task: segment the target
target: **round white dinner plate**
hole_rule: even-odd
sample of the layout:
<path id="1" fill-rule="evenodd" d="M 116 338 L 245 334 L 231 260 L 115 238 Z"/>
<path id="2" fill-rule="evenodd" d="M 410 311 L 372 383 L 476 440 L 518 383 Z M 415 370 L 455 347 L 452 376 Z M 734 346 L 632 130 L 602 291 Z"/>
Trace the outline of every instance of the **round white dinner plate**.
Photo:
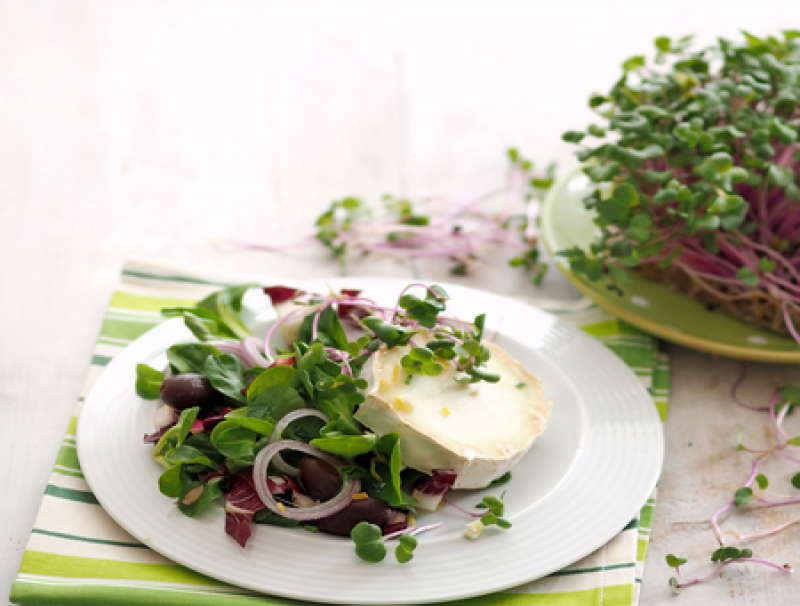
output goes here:
<path id="1" fill-rule="evenodd" d="M 164 469 L 149 456 L 153 445 L 144 445 L 141 436 L 153 431 L 151 417 L 159 402 L 139 399 L 134 390 L 136 363 L 147 363 L 157 368 L 166 366 L 165 350 L 173 343 L 194 340 L 179 318 L 149 331 L 118 355 L 105 369 L 85 401 L 78 423 L 78 451 L 83 473 L 103 508 L 129 533 L 166 557 L 211 577 L 248 589 L 302 600 L 351 604 L 417 604 L 476 596 L 515 586 L 559 570 L 597 549 L 624 528 L 645 502 L 660 473 L 664 448 L 662 426 L 652 400 L 636 376 L 615 354 L 581 331 L 540 310 L 494 294 L 453 285 L 444 285 L 452 298 L 447 309 L 465 320 L 487 313 L 486 335 L 497 331 L 495 341 L 542 380 L 547 398 L 554 400 L 551 424 L 512 473 L 512 481 L 499 488 L 451 493 L 452 499 L 470 510 L 484 495 L 505 492 L 506 516 L 514 525 L 507 531 L 489 527 L 476 542 L 462 536 L 467 519 L 452 506 L 419 516 L 418 523 L 444 522 L 443 527 L 421 535 L 413 561 L 404 565 L 395 561 L 392 548 L 382 564 L 360 562 L 350 540 L 294 529 L 253 525 L 253 535 L 244 550 L 224 532 L 223 507 L 215 506 L 197 518 L 186 517 L 158 489 L 158 477 Z M 355 287 L 380 304 L 392 305 L 407 281 L 395 279 L 349 278 L 291 284 L 312 292 Z M 258 335 L 276 318 L 266 298 L 253 292 L 245 299 L 246 319 Z"/>

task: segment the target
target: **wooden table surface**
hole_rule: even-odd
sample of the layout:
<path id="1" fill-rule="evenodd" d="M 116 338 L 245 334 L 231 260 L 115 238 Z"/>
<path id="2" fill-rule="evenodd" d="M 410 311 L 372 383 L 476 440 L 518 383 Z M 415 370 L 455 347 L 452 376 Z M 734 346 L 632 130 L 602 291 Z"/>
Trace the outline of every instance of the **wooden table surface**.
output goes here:
<path id="1" fill-rule="evenodd" d="M 587 96 L 612 84 L 625 57 L 649 51 L 654 36 L 696 33 L 705 42 L 718 35 L 735 36 L 739 27 L 761 34 L 799 26 L 800 6 L 796 0 L 722 3 L 681 0 L 658 4 L 638 1 L 488 2 L 162 2 L 2 0 L 0 4 L 0 260 L 0 453 L 0 600 L 6 599 L 64 431 L 80 389 L 104 310 L 124 258 L 136 256 L 244 272 L 307 278 L 335 275 L 339 267 L 319 250 L 279 256 L 255 252 L 224 253 L 209 244 L 210 239 L 232 237 L 278 243 L 297 240 L 333 198 L 351 194 L 374 198 L 384 193 L 476 192 L 504 181 L 506 148 L 514 144 L 542 165 L 554 159 L 566 166 L 574 161 L 559 133 L 588 124 Z M 740 364 L 672 346 L 673 398 L 667 426 L 667 454 L 642 592 L 642 605 L 672 604 L 664 555 L 671 552 L 692 558 L 688 569 L 707 570 L 714 541 L 708 519 L 731 493 L 716 486 L 744 482 L 750 458 L 735 451 L 735 428 L 746 424 L 755 440 L 764 440 L 764 418 L 733 405 L 728 394 Z M 800 579 L 743 564 L 728 568 L 711 582 L 683 591 L 680 604 L 792 604 L 800 602 Z M 520 297 L 575 297 L 556 271 L 538 292 L 499 258 L 465 283 Z M 764 403 L 776 381 L 800 381 L 797 367 L 752 364 L 742 397 Z M 753 544 L 757 554 L 800 566 L 800 526 Z M 353 264 L 351 274 L 447 277 L 445 266 L 366 262 Z M 800 515 L 800 505 L 760 514 L 736 514 L 728 522 L 740 529 L 764 528 Z M 772 466 L 772 482 L 784 486 L 796 470 L 787 462 Z M 787 427 L 800 434 L 800 418 L 788 418 Z"/>

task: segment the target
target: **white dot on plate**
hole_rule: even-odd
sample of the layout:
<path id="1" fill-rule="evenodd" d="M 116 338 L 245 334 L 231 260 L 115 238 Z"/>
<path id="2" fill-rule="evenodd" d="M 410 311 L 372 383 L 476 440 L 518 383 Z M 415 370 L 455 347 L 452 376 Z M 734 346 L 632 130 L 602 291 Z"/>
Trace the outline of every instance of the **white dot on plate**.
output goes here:
<path id="1" fill-rule="evenodd" d="M 637 296 L 631 296 L 631 302 L 635 305 L 641 307 L 649 307 L 651 304 L 649 300 L 643 297 Z"/>
<path id="2" fill-rule="evenodd" d="M 751 335 L 746 340 L 752 343 L 759 345 L 765 345 L 768 343 L 768 339 L 766 337 L 759 335 Z"/>

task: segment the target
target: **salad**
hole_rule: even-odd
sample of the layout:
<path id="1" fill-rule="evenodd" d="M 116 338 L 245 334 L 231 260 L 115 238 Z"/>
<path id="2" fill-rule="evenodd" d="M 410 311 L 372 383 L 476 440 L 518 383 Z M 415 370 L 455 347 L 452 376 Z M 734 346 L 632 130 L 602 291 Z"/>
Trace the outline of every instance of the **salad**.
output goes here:
<path id="1" fill-rule="evenodd" d="M 402 431 L 375 431 L 358 420 L 358 412 L 369 393 L 372 362 L 389 351 L 401 356 L 394 372 L 395 382 L 407 386 L 434 376 L 462 390 L 476 389 L 474 385 L 499 383 L 502 373 L 491 371 L 487 363 L 498 348 L 484 343 L 484 314 L 467 323 L 446 313 L 447 292 L 438 285 L 411 284 L 402 291 L 395 307 L 383 307 L 352 289 L 320 296 L 281 286 L 263 288 L 279 315 L 263 340 L 254 336 L 240 317 L 244 295 L 259 285 L 245 284 L 213 293 L 192 308 L 171 308 L 161 312 L 168 317 L 181 317 L 199 342 L 174 344 L 167 351 L 168 366 L 164 371 L 138 364 L 136 390 L 140 397 L 164 402 L 154 415 L 155 431 L 143 438 L 153 448 L 152 457 L 166 468 L 159 478 L 159 488 L 186 516 L 196 516 L 214 502 L 224 499 L 225 531 L 244 548 L 251 536 L 253 523 L 302 528 L 353 538 L 359 558 L 376 563 L 386 556 L 385 540 L 397 539 L 396 558 L 403 563 L 412 559 L 417 535 L 441 524 L 416 525 L 417 510 L 436 510 L 461 473 L 455 468 L 414 469 L 404 459 L 401 443 L 414 437 Z M 502 497 L 486 496 L 473 513 L 450 503 L 472 519 L 464 534 L 475 539 L 486 525 L 508 529 Z M 499 485 L 509 480 L 511 462 L 497 467 L 489 485 Z M 534 413 L 539 434 L 546 427 L 550 405 Z M 530 375 L 531 387 L 520 381 L 511 387 L 523 394 L 534 393 L 539 381 Z M 280 334 L 287 346 L 275 346 Z M 535 437 L 516 456 L 521 457 Z"/>

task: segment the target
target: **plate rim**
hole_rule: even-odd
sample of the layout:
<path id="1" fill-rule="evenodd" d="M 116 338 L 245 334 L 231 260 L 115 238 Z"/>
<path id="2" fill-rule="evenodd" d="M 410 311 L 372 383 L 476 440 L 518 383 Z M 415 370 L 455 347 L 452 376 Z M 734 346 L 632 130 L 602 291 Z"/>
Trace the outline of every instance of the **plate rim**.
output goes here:
<path id="1" fill-rule="evenodd" d="M 800 363 L 800 348 L 797 352 L 765 350 L 725 344 L 672 329 L 667 326 L 654 321 L 625 308 L 591 287 L 583 280 L 574 274 L 565 263 L 557 258 L 553 244 L 556 223 L 554 209 L 561 193 L 567 185 L 581 170 L 581 165 L 577 165 L 565 173 L 547 194 L 542 204 L 542 230 L 543 242 L 558 268 L 573 286 L 611 314 L 654 335 L 699 351 L 731 358 L 742 359 L 758 362 L 766 362 L 787 364 Z M 746 325 L 747 323 L 733 316 L 728 316 Z"/>
<path id="2" fill-rule="evenodd" d="M 585 557 L 604 545 L 623 530 L 623 526 L 607 532 L 603 540 L 569 556 L 571 561 L 565 563 L 561 562 L 555 567 L 533 577 L 520 578 L 510 583 L 492 584 L 488 582 L 482 590 L 461 593 L 454 591 L 428 598 L 399 601 L 392 601 L 370 598 L 349 598 L 314 597 L 306 593 L 279 592 L 250 585 L 223 577 L 202 566 L 186 563 L 183 558 L 176 558 L 155 547 L 148 541 L 149 537 L 141 537 L 129 527 L 125 520 L 120 520 L 107 506 L 102 496 L 96 493 L 90 478 L 93 472 L 84 470 L 87 482 L 105 511 L 114 521 L 147 546 L 170 560 L 207 576 L 238 587 L 264 594 L 323 603 L 362 604 L 411 604 L 430 603 L 481 596 L 511 588 L 546 576 Z M 446 288 L 471 291 L 516 304 L 532 314 L 547 317 L 554 324 L 565 328 L 595 344 L 599 351 L 607 352 L 609 363 L 625 369 L 652 406 L 642 408 L 644 416 L 649 416 L 648 425 L 653 424 L 647 435 L 656 427 L 655 436 L 659 443 L 654 451 L 651 471 L 648 476 L 647 488 L 642 480 L 641 494 L 629 500 L 631 512 L 625 519 L 632 519 L 646 502 L 661 473 L 665 456 L 665 441 L 662 422 L 650 396 L 631 369 L 612 352 L 594 339 L 569 323 L 545 311 L 509 297 L 473 287 L 439 282 Z M 342 278 L 298 280 L 284 280 L 292 285 L 346 282 L 404 285 L 409 280 L 400 278 L 362 277 L 355 276 Z M 116 366 L 125 367 L 126 359 L 121 355 L 132 345 L 156 334 L 169 323 L 165 322 L 144 334 L 119 352 L 98 378 L 95 385 L 100 384 L 107 370 Z M 78 454 L 81 459 L 85 419 L 84 411 L 92 409 L 94 399 L 91 392 L 95 391 L 94 385 L 85 400 L 78 419 L 77 430 L 77 442 Z M 525 346 L 535 352 L 535 346 Z"/>

